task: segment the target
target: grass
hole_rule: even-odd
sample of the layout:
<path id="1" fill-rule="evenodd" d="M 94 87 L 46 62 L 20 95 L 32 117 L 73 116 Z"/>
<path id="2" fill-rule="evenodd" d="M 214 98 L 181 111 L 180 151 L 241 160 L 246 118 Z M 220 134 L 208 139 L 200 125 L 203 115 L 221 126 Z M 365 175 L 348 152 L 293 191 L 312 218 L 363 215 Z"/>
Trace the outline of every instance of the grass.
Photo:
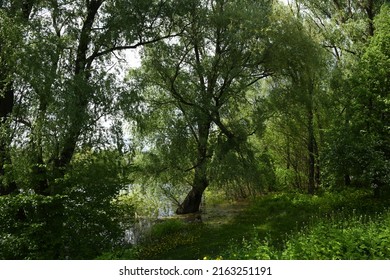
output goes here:
<path id="1" fill-rule="evenodd" d="M 231 259 L 385 259 L 390 258 L 390 215 L 386 207 L 388 199 L 376 200 L 368 192 L 361 190 L 347 190 L 343 192 L 326 192 L 320 195 L 311 196 L 297 193 L 281 193 L 269 194 L 253 200 L 248 203 L 222 204 L 204 216 L 202 223 L 195 222 L 189 223 L 182 220 L 173 219 L 165 221 L 154 226 L 150 234 L 142 244 L 123 251 L 121 254 L 110 254 L 105 258 L 144 259 L 214 259 L 218 258 Z"/>

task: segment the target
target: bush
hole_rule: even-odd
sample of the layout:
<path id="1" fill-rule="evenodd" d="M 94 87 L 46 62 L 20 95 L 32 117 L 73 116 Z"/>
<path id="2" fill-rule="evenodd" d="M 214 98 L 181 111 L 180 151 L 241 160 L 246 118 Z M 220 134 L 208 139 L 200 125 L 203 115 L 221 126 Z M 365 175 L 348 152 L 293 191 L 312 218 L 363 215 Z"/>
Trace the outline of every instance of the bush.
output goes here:
<path id="1" fill-rule="evenodd" d="M 29 190 L 17 195 L 0 196 L 0 259 L 92 259 L 106 251 L 113 250 L 116 246 L 121 245 L 124 237 L 124 220 L 134 214 L 134 209 L 130 208 L 126 210 L 120 205 L 113 202 L 122 186 L 122 180 L 119 175 L 121 168 L 116 155 L 108 152 L 102 153 L 85 152 L 74 157 L 72 165 L 63 177 L 55 181 L 52 186 L 58 194 L 49 196 L 38 195 Z"/>
<path id="2" fill-rule="evenodd" d="M 67 198 L 60 196 L 56 196 L 50 197 L 27 194 L 20 194 L 13 196 L 0 196 L 0 223 L 2 226 L 0 233 L 0 259 L 56 259 L 60 258 L 62 243 L 63 227 L 62 222 L 64 218 L 64 211 L 63 201 Z"/>

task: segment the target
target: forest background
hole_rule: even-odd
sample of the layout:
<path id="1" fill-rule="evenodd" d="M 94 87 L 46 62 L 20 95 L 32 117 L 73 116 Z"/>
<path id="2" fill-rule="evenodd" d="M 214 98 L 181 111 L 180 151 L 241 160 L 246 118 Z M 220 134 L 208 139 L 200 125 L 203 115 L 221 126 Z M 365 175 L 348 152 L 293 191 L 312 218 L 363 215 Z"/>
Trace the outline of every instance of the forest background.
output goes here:
<path id="1" fill-rule="evenodd" d="M 87 259 L 105 256 L 111 258 L 174 258 L 174 254 L 162 256 L 160 252 L 147 252 L 148 244 L 168 244 L 162 251 L 182 247 L 207 245 L 207 238 L 201 235 L 216 229 L 173 220 L 154 226 L 157 238 L 144 240 L 142 245 L 126 243 L 125 232 L 146 217 L 158 218 L 165 215 L 198 213 L 205 201 L 227 201 L 231 204 L 244 200 L 254 203 L 247 210 L 246 225 L 272 220 L 275 225 L 263 231 L 277 237 L 269 241 L 255 226 L 250 241 L 241 239 L 249 233 L 245 225 L 235 224 L 237 242 L 216 233 L 221 244 L 209 252 L 204 248 L 182 258 L 218 257 L 227 241 L 232 246 L 224 257 L 240 258 L 388 258 L 390 237 L 387 212 L 390 177 L 390 7 L 386 0 L 299 0 L 286 3 L 269 0 L 77 0 L 1 0 L 0 5 L 0 259 Z M 299 232 L 306 228 L 318 237 L 325 234 L 329 242 L 313 246 L 316 239 L 282 240 L 293 228 Z M 359 238 L 358 251 L 351 251 L 339 231 Z M 140 56 L 140 65 L 129 67 L 129 50 L 135 50 Z M 227 233 L 233 229 L 217 227 L 217 232 Z M 302 224 L 310 217 L 310 226 Z M 281 223 L 287 227 L 276 228 Z"/>

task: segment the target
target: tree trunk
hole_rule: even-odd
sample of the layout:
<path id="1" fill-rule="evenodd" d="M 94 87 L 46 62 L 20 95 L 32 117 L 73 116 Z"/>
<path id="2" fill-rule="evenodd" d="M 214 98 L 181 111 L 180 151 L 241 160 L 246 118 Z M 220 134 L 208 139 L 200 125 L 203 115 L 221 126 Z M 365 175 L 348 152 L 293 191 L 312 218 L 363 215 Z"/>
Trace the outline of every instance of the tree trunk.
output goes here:
<path id="1" fill-rule="evenodd" d="M 350 111 L 349 106 L 348 104 L 345 108 L 344 121 L 344 127 L 345 131 L 349 132 L 350 130 Z M 345 166 L 343 168 L 343 175 L 344 185 L 346 186 L 350 186 L 352 182 L 351 183 L 351 178 L 348 165 L 346 163 Z"/>
<path id="2" fill-rule="evenodd" d="M 11 160 L 9 152 L 9 145 L 11 140 L 8 135 L 9 127 L 9 118 L 13 110 L 14 104 L 14 93 L 12 85 L 12 82 L 8 81 L 8 72 L 4 71 L 4 72 L 0 72 L 0 195 L 9 194 L 15 192 L 17 188 L 15 182 L 11 182 L 7 184 L 3 183 L 4 182 L 1 177 L 5 175 L 5 165 L 11 163 Z M 4 68 L 0 70 L 1 71 L 5 70 Z"/>
<path id="3" fill-rule="evenodd" d="M 201 203 L 204 190 L 207 188 L 207 184 L 202 187 L 198 186 L 198 188 L 193 187 L 186 197 L 182 204 L 177 208 L 176 213 L 177 214 L 183 214 L 194 213 L 199 212 L 200 206 Z"/>
<path id="4" fill-rule="evenodd" d="M 0 135 L 0 195 L 4 195 L 13 193 L 17 191 L 17 186 L 14 180 L 5 184 L 1 177 L 5 175 L 6 172 L 5 167 L 6 164 L 12 164 L 9 148 L 12 141 L 11 137 L 9 137 L 9 120 L 14 108 L 14 92 L 12 76 L 13 71 L 11 66 L 7 64 L 7 58 L 0 57 Z M 21 21 L 28 22 L 34 2 L 33 0 L 26 0 L 21 2 L 17 1 L 11 1 L 11 5 L 9 9 L 5 8 L 5 12 L 11 17 L 16 19 L 20 17 Z M 0 55 L 2 46 L 0 41 Z"/>
<path id="5" fill-rule="evenodd" d="M 350 186 L 351 184 L 351 179 L 349 174 L 347 173 L 345 173 L 344 176 L 344 185 L 346 186 Z"/>
<path id="6" fill-rule="evenodd" d="M 67 134 L 64 139 L 64 143 L 59 156 L 55 161 L 55 167 L 60 174 L 63 175 L 72 158 L 77 146 L 78 141 L 83 127 L 86 121 L 86 112 L 90 98 L 90 94 L 89 89 L 87 89 L 90 76 L 90 72 L 91 62 L 87 60 L 87 55 L 91 42 L 91 37 L 92 27 L 95 21 L 98 12 L 103 2 L 102 0 L 94 0 L 90 1 L 87 1 L 87 13 L 83 23 L 77 49 L 77 54 L 75 62 L 74 79 L 73 91 L 74 90 L 75 106 L 74 110 L 70 110 L 72 114 L 69 116 L 70 122 Z"/>
<path id="7" fill-rule="evenodd" d="M 313 137 L 314 143 L 314 148 L 315 166 L 315 184 L 316 188 L 319 188 L 321 183 L 321 172 L 320 163 L 319 150 L 317 141 L 315 137 Z"/>
<path id="8" fill-rule="evenodd" d="M 313 97 L 314 89 L 312 84 L 310 91 L 309 90 L 308 117 L 308 155 L 309 159 L 308 161 L 309 165 L 308 184 L 308 193 L 310 194 L 314 194 L 315 188 L 315 147 L 314 128 L 314 124 L 313 103 Z"/>
<path id="9" fill-rule="evenodd" d="M 207 173 L 207 150 L 210 125 L 211 124 L 209 120 L 203 121 L 198 121 L 198 140 L 197 151 L 198 149 L 197 161 L 195 167 L 195 171 L 192 188 L 181 205 L 180 205 L 176 211 L 177 214 L 183 214 L 199 212 L 200 205 L 202 200 L 203 192 L 209 185 Z"/>

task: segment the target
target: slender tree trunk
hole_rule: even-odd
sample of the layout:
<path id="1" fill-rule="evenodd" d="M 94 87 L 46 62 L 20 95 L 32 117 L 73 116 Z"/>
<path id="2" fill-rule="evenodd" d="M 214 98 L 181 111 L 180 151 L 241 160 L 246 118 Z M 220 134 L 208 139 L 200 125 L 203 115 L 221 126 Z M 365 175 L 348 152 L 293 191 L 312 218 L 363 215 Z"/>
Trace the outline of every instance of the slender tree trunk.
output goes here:
<path id="1" fill-rule="evenodd" d="M 45 168 L 45 163 L 43 157 L 42 129 L 42 123 L 44 120 L 46 108 L 45 110 L 43 102 L 42 104 L 41 102 L 39 110 L 39 116 L 34 128 L 34 132 L 32 136 L 32 148 L 33 152 L 32 157 L 32 179 L 35 193 L 43 195 L 50 195 L 50 192 L 46 167 Z"/>
<path id="2" fill-rule="evenodd" d="M 203 193 L 208 186 L 209 185 L 207 173 L 207 152 L 208 140 L 210 128 L 210 121 L 206 120 L 198 121 L 198 134 L 197 159 L 196 165 L 192 188 L 181 205 L 180 205 L 176 211 L 177 214 L 181 214 L 194 213 L 199 211 L 200 206 L 202 199 Z"/>
<path id="3" fill-rule="evenodd" d="M 315 147 L 314 126 L 313 101 L 313 90 L 314 92 L 313 86 L 310 87 L 312 87 L 309 92 L 308 116 L 308 154 L 309 159 L 308 161 L 309 165 L 308 184 L 308 193 L 310 194 L 314 194 L 315 188 Z"/>
<path id="4" fill-rule="evenodd" d="M 290 137 L 291 136 L 287 135 L 286 140 L 286 169 L 288 170 L 290 169 L 291 161 L 291 150 Z"/>
<path id="5" fill-rule="evenodd" d="M 374 9 L 374 2 L 373 0 L 369 0 L 366 2 L 365 9 L 369 21 L 368 24 L 368 32 L 371 37 L 373 36 L 375 31 L 374 22 L 375 14 L 376 16 Z"/>
<path id="6" fill-rule="evenodd" d="M 321 183 L 321 174 L 320 161 L 319 152 L 318 141 L 317 143 L 315 136 L 314 138 L 314 147 L 315 165 L 315 184 L 316 188 L 320 188 L 319 187 Z"/>
<path id="7" fill-rule="evenodd" d="M 351 184 L 351 179 L 349 174 L 347 173 L 345 173 L 344 176 L 344 182 L 345 186 L 350 186 Z"/>
<path id="8" fill-rule="evenodd" d="M 344 185 L 346 186 L 350 186 L 351 184 L 351 178 L 348 165 L 343 168 L 344 170 L 343 178 L 344 180 Z M 344 125 L 345 131 L 349 131 L 350 129 L 350 111 L 348 105 L 347 106 L 345 109 L 345 116 Z"/>
<path id="9" fill-rule="evenodd" d="M 10 79 L 10 71 L 7 66 L 7 62 L 1 57 L 0 58 L 0 195 L 4 195 L 12 193 L 16 190 L 16 186 L 12 184 L 6 184 L 2 177 L 4 176 L 6 172 L 5 168 L 6 164 L 10 164 L 11 161 L 9 153 L 9 146 L 10 140 L 8 136 L 9 126 L 9 118 L 13 110 L 14 104 L 14 92 L 12 82 Z M 0 55 L 2 51 L 2 42 L 0 42 Z"/>

